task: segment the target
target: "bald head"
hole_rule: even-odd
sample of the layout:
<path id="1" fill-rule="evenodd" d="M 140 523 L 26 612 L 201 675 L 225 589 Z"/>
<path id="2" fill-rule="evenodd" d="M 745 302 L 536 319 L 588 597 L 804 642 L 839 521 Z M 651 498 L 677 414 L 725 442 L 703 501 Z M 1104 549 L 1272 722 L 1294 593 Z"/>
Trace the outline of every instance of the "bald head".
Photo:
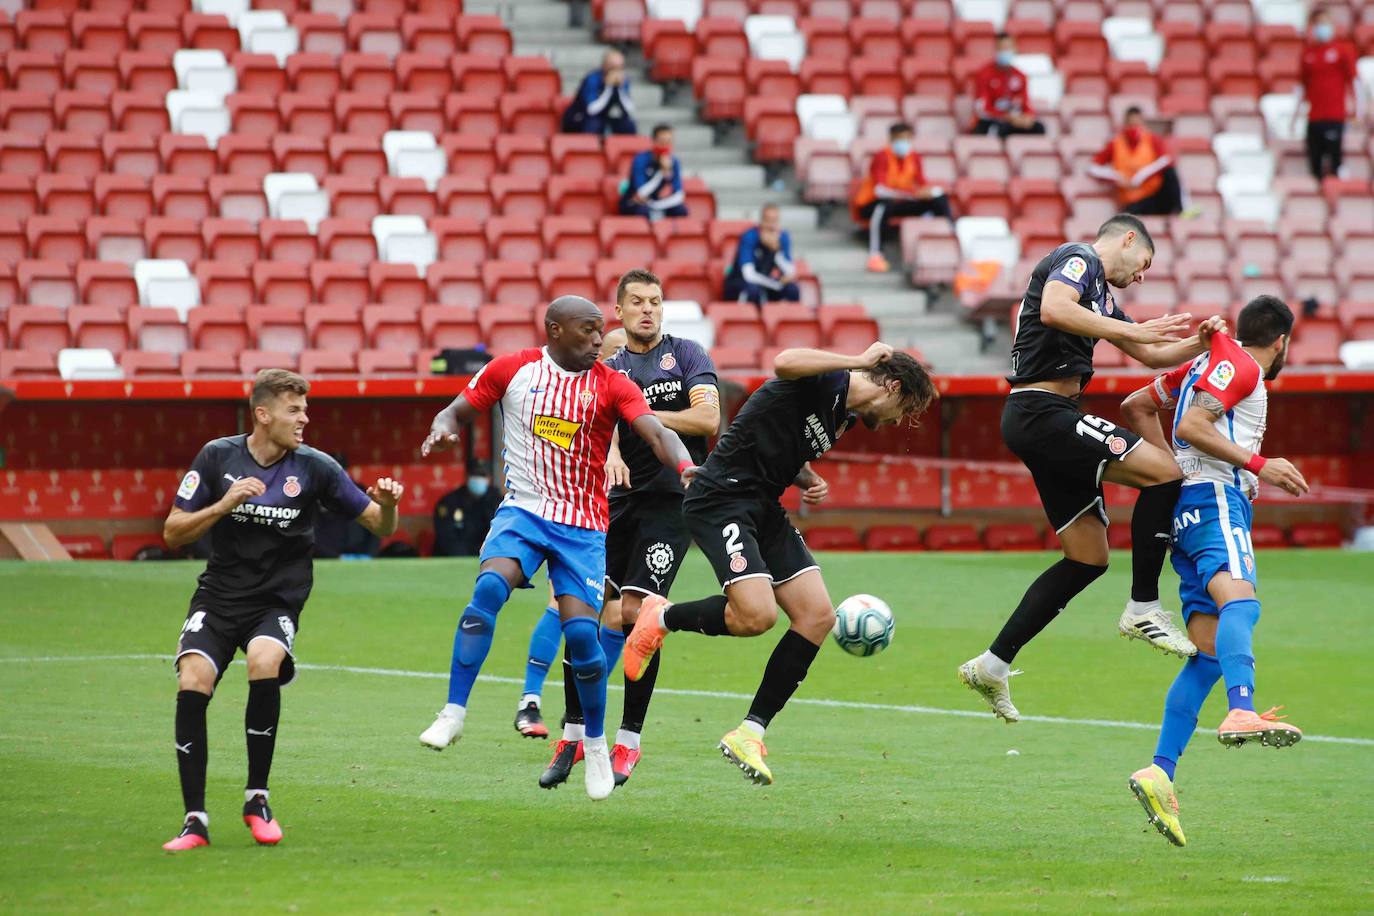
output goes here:
<path id="1" fill-rule="evenodd" d="M 607 51 L 603 57 L 602 71 L 623 70 L 625 66 L 625 59 L 622 53 L 616 49 L 612 49 Z"/>
<path id="2" fill-rule="evenodd" d="M 546 310 L 545 321 L 546 342 L 550 356 L 567 371 L 585 371 L 596 363 L 603 341 L 604 315 L 595 303 L 578 296 L 562 296 L 552 301 Z"/>

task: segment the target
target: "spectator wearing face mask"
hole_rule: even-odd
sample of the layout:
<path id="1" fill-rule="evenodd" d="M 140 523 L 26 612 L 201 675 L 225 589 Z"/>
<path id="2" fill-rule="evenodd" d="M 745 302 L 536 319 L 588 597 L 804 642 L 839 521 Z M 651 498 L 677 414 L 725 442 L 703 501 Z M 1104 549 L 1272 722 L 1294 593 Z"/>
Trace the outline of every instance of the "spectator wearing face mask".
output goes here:
<path id="1" fill-rule="evenodd" d="M 628 184 L 620 202 L 621 215 L 646 217 L 651 220 L 667 217 L 687 217 L 680 162 L 673 153 L 673 132 L 671 126 L 660 124 L 653 128 L 651 149 L 638 153 L 632 161 Z"/>
<path id="2" fill-rule="evenodd" d="M 563 116 L 562 132 L 594 134 L 600 136 L 606 134 L 633 134 L 638 131 L 633 116 L 630 81 L 625 69 L 625 59 L 620 51 L 612 49 L 605 53 L 601 69 L 586 74 Z"/>
<path id="3" fill-rule="evenodd" d="M 953 220 L 949 203 L 942 188 L 927 184 L 923 174 L 922 163 L 912 144 L 913 132 L 910 124 L 898 123 L 889 128 L 889 145 L 873 155 L 868 174 L 859 186 L 851 203 L 852 214 L 857 222 L 867 221 L 869 229 L 869 258 L 866 269 L 873 272 L 886 272 L 890 267 L 881 252 L 882 234 L 885 226 L 896 220 L 913 216 L 939 216 Z"/>
<path id="4" fill-rule="evenodd" d="M 1005 137 L 1016 134 L 1045 134 L 1045 128 L 1036 118 L 1028 93 L 1028 80 L 1024 73 L 1013 65 L 1016 51 L 1014 39 L 1006 33 L 997 35 L 997 49 L 995 59 L 979 70 L 975 77 L 975 122 L 972 133 Z"/>
<path id="5" fill-rule="evenodd" d="M 444 496 L 435 507 L 433 517 L 435 537 L 434 556 L 477 556 L 502 498 L 500 492 L 490 486 L 491 480 L 486 467 L 481 461 L 469 460 L 466 483 Z"/>
<path id="6" fill-rule="evenodd" d="M 1302 53 L 1299 84 L 1296 90 L 1298 101 L 1293 117 L 1294 131 L 1305 100 L 1308 110 L 1306 150 L 1312 175 L 1319 181 L 1325 177 L 1338 175 L 1342 162 L 1342 148 L 1346 121 L 1352 111 L 1357 119 L 1362 119 L 1365 99 L 1358 79 L 1356 53 L 1349 43 L 1336 40 L 1335 29 L 1329 13 L 1319 9 L 1312 17 L 1310 35 Z"/>
<path id="7" fill-rule="evenodd" d="M 1170 151 L 1164 140 L 1146 127 L 1142 110 L 1134 106 L 1126 110 L 1124 127 L 1095 157 L 1088 171 L 1091 176 L 1115 185 L 1119 209 L 1123 212 L 1139 216 L 1180 214 L 1184 211 L 1183 192 Z"/>
<path id="8" fill-rule="evenodd" d="M 777 206 L 770 204 L 762 208 L 759 224 L 743 233 L 739 239 L 735 261 L 726 279 L 724 299 L 750 302 L 760 306 L 765 302 L 799 302 L 800 298 L 796 267 L 792 259 L 790 236 L 780 225 L 780 212 Z"/>

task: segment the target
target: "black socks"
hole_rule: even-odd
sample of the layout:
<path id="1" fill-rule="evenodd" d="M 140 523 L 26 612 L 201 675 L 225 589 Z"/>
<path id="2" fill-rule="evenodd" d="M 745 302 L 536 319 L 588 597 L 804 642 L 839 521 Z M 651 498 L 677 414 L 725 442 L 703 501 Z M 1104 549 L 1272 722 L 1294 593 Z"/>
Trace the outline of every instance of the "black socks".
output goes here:
<path id="1" fill-rule="evenodd" d="M 208 755 L 206 713 L 211 697 L 195 691 L 181 690 L 177 692 L 175 722 L 175 741 L 179 774 L 185 811 L 205 812 L 206 774 Z"/>
<path id="2" fill-rule="evenodd" d="M 725 619 L 727 600 L 723 594 L 694 601 L 671 604 L 664 613 L 664 624 L 669 631 L 689 631 L 711 636 L 728 635 Z"/>
<path id="3" fill-rule="evenodd" d="M 990 652 L 1009 664 L 1018 652 L 1047 626 L 1071 600 L 1105 572 L 1108 567 L 1091 565 L 1065 558 L 1053 565 L 1032 583 L 1019 604 L 990 647 Z"/>
<path id="4" fill-rule="evenodd" d="M 577 693 L 575 679 L 566 644 L 564 648 L 563 671 L 563 690 L 565 702 L 565 723 L 584 724 L 584 716 L 580 698 Z"/>
<path id="5" fill-rule="evenodd" d="M 267 790 L 280 714 L 280 678 L 267 678 L 249 682 L 249 690 L 244 719 L 248 762 L 248 778 L 245 788 Z"/>
<path id="6" fill-rule="evenodd" d="M 1132 544 L 1132 578 L 1131 599 L 1138 602 L 1158 601 L 1159 597 L 1158 583 L 1169 544 L 1174 510 L 1181 492 L 1182 480 L 1177 480 L 1143 489 L 1139 492 L 1131 520 Z"/>
<path id="7" fill-rule="evenodd" d="M 625 678 L 625 693 L 621 729 L 638 734 L 642 732 L 644 723 L 658 673 L 662 654 L 661 650 L 654 655 L 637 682 Z M 627 637 L 633 628 L 633 624 L 625 623 L 622 628 Z"/>
<path id="8" fill-rule="evenodd" d="M 805 677 L 810 666 L 820 648 L 790 628 L 782 637 L 768 661 L 762 680 L 746 718 L 766 727 L 791 697 Z"/>

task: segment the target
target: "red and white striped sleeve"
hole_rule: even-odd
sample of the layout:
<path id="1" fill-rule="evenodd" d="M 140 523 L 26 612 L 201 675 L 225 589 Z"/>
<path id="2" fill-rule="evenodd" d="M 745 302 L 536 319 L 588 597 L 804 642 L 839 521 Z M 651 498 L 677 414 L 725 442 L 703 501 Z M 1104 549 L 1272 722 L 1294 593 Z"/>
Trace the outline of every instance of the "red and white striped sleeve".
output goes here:
<path id="1" fill-rule="evenodd" d="M 539 350 L 523 350 L 518 352 L 497 357 L 483 367 L 470 381 L 464 393 L 465 399 L 477 410 L 485 412 L 497 403 L 504 395 L 512 379 L 521 367 L 539 357 Z"/>

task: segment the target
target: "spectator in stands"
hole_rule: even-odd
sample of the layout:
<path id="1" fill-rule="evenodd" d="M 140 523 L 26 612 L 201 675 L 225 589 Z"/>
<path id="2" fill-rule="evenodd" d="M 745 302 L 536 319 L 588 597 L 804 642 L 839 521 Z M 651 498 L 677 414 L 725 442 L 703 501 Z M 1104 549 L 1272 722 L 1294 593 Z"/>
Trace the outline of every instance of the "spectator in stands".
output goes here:
<path id="1" fill-rule="evenodd" d="M 768 204 L 763 207 L 758 225 L 744 232 L 739 239 L 735 260 L 726 279 L 724 296 L 728 300 L 746 301 L 760 306 L 766 301 L 799 302 L 800 292 L 796 280 L 796 268 L 792 258 L 790 236 L 780 225 L 780 210 L 776 205 Z"/>
<path id="2" fill-rule="evenodd" d="M 889 267 L 881 248 L 883 230 L 888 223 L 910 216 L 940 216 L 953 221 L 949 203 L 942 188 L 926 184 L 921 161 L 912 144 L 913 130 L 910 124 L 896 123 L 889 128 L 889 145 L 873 155 L 868 174 L 860 184 L 851 203 L 852 211 L 856 222 L 868 221 L 870 253 L 867 268 L 874 272 L 886 272 Z"/>
<path id="3" fill-rule="evenodd" d="M 984 135 L 994 134 L 1003 138 L 1015 134 L 1045 134 L 1045 128 L 1036 118 L 1028 96 L 1028 81 L 1024 73 L 1014 66 L 1015 40 L 1005 32 L 997 35 L 997 47 L 995 60 L 985 65 L 975 76 L 975 101 L 976 107 L 974 133 Z"/>
<path id="4" fill-rule="evenodd" d="M 481 461 L 473 459 L 468 463 L 466 484 L 445 495 L 436 505 L 433 517 L 435 537 L 434 556 L 478 556 L 502 497 L 498 490 L 491 488 L 488 470 Z"/>
<path id="5" fill-rule="evenodd" d="M 1126 110 L 1124 127 L 1094 158 L 1088 174 L 1116 186 L 1119 207 L 1124 212 L 1140 216 L 1179 215 L 1183 210 L 1183 191 L 1168 148 L 1162 139 L 1146 127 L 1143 113 L 1139 107 L 1133 106 Z"/>
<path id="6" fill-rule="evenodd" d="M 1296 91 L 1299 104 L 1294 110 L 1293 123 L 1294 130 L 1305 99 L 1308 105 L 1306 148 L 1311 172 L 1317 180 L 1338 175 L 1341 167 L 1345 122 L 1352 111 L 1360 119 L 1363 97 L 1358 79 L 1356 53 L 1349 43 L 1335 40 L 1335 27 L 1328 12 L 1319 8 L 1311 18 L 1310 35 L 1302 54 L 1299 85 Z"/>
<path id="7" fill-rule="evenodd" d="M 620 214 L 630 216 L 644 216 L 652 220 L 668 217 L 687 217 L 680 162 L 673 154 L 673 131 L 669 125 L 659 124 L 653 128 L 651 149 L 638 153 L 633 160 L 628 184 L 620 203 Z"/>
<path id="8" fill-rule="evenodd" d="M 584 78 L 563 116 L 562 133 L 614 134 L 636 134 L 637 128 L 633 116 L 630 81 L 625 69 L 625 59 L 620 51 L 612 49 L 605 53 L 601 69 L 590 72 Z"/>

